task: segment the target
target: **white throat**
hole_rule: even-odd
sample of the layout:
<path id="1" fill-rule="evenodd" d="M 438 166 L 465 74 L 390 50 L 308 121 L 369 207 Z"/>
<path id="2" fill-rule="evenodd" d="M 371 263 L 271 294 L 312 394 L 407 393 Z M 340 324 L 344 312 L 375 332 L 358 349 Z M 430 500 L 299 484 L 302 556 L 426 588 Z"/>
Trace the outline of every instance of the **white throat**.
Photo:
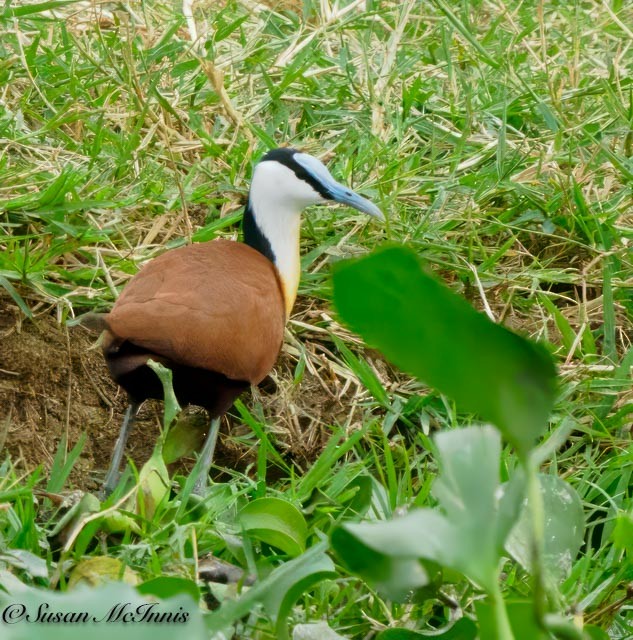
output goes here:
<path id="1" fill-rule="evenodd" d="M 257 225 L 270 244 L 274 259 L 274 264 L 278 272 L 283 291 L 286 309 L 286 317 L 290 314 L 296 298 L 300 277 L 300 255 L 299 251 L 300 229 L 300 213 L 290 207 L 282 208 L 276 205 L 272 211 L 270 205 L 262 203 L 258 204 L 251 203 Z"/>
<path id="2" fill-rule="evenodd" d="M 256 224 L 269 243 L 274 257 L 274 263 L 281 281 L 286 307 L 286 315 L 289 316 L 296 298 L 300 277 L 300 255 L 299 251 L 301 212 L 305 207 L 324 201 L 311 186 L 297 177 L 291 169 L 277 162 L 263 162 L 256 166 L 251 185 L 249 200 Z"/>

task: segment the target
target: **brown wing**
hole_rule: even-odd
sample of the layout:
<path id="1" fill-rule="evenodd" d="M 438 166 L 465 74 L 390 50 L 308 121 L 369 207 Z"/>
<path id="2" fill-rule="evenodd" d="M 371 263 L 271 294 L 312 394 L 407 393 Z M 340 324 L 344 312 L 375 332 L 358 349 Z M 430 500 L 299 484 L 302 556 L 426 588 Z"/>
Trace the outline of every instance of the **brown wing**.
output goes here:
<path id="1" fill-rule="evenodd" d="M 171 250 L 149 262 L 127 285 L 106 320 L 112 336 L 106 342 L 127 341 L 176 363 L 215 371 L 235 380 L 242 380 L 257 384 L 266 376 L 274 364 L 282 343 L 285 320 L 284 301 L 275 268 L 269 260 L 247 245 L 224 239 Z"/>

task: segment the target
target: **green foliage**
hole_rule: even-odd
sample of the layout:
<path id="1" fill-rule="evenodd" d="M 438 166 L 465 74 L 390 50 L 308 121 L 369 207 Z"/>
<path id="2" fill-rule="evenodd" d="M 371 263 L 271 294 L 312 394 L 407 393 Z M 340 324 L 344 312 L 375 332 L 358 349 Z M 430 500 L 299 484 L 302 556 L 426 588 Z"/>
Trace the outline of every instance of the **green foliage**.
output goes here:
<path id="1" fill-rule="evenodd" d="M 286 620 L 292 606 L 303 593 L 322 580 L 336 577 L 333 563 L 325 553 L 326 544 L 322 542 L 315 545 L 304 554 L 278 567 L 267 577 L 249 590 L 239 599 L 225 601 L 218 611 L 207 617 L 207 629 L 216 632 L 222 631 L 252 611 L 254 605 L 261 604 L 275 625 L 277 637 L 281 640 L 287 637 Z"/>
<path id="2" fill-rule="evenodd" d="M 208 421 L 205 415 L 205 420 L 203 425 L 197 425 L 191 424 L 192 421 L 181 415 L 169 429 L 165 436 L 162 452 L 163 458 L 166 464 L 170 464 L 178 460 L 183 457 L 193 454 L 201 449 L 204 441 L 205 431 L 208 426 Z"/>
<path id="3" fill-rule="evenodd" d="M 351 569 L 368 578 L 391 599 L 402 598 L 409 591 L 430 584 L 417 562 L 421 557 L 460 572 L 482 587 L 490 596 L 489 609 L 483 608 L 479 633 L 484 637 L 505 640 L 543 635 L 547 624 L 544 608 L 545 573 L 554 582 L 566 576 L 583 540 L 584 518 L 581 502 L 574 489 L 555 476 L 537 476 L 532 451 L 536 437 L 542 433 L 554 398 L 554 365 L 545 351 L 493 323 L 423 271 L 415 255 L 405 248 L 390 248 L 338 268 L 334 276 L 334 301 L 342 318 L 394 361 L 451 396 L 466 407 L 494 420 L 501 431 L 517 447 L 523 468 L 516 471 L 499 499 L 500 437 L 491 427 L 459 429 L 436 435 L 440 472 L 432 489 L 444 514 L 425 508 L 381 524 L 347 524 L 332 534 L 332 543 L 341 558 L 352 557 Z M 499 591 L 502 550 L 519 514 L 525 492 L 530 500 L 508 543 L 511 554 L 534 575 L 534 601 L 528 604 L 531 627 L 518 618 L 524 615 L 524 607 L 508 610 Z M 575 634 L 573 625 L 564 622 L 560 626 Z M 389 311 L 380 309 L 385 302 Z"/>
<path id="4" fill-rule="evenodd" d="M 170 489 L 169 476 L 163 457 L 161 447 L 157 444 L 152 455 L 142 468 L 139 474 L 137 494 L 136 499 L 138 512 L 144 517 L 151 520 L 160 504 L 166 500 Z M 165 420 L 169 420 L 166 415 Z"/>
<path id="5" fill-rule="evenodd" d="M 51 492 L 56 492 L 60 491 L 66 482 L 71 471 L 75 463 L 81 454 L 86 440 L 85 434 L 82 435 L 69 453 L 66 450 L 67 442 L 66 435 L 63 434 L 58 447 L 53 464 L 53 471 L 50 476 L 46 489 Z"/>
<path id="6" fill-rule="evenodd" d="M 18 306 L 22 313 L 28 318 L 32 318 L 33 316 L 29 308 L 15 288 L 7 278 L 3 276 L 0 276 L 0 284 L 6 291 L 11 297 Z"/>
<path id="7" fill-rule="evenodd" d="M 234 407 L 235 419 L 248 427 L 224 437 L 250 454 L 222 471 L 202 499 L 188 496 L 180 470 L 171 485 L 159 460 L 127 475 L 109 502 L 75 494 L 83 440 L 64 439 L 32 473 L 8 459 L 0 464 L 0 560 L 5 588 L 18 595 L 26 582 L 71 608 L 96 607 L 103 591 L 68 591 L 68 580 L 83 562 L 106 555 L 141 579 L 140 592 L 159 596 L 203 597 L 210 610 L 203 638 L 222 626 L 239 637 L 271 640 L 294 626 L 295 636 L 362 638 L 493 638 L 502 627 L 516 638 L 580 638 L 566 613 L 573 612 L 585 638 L 632 638 L 631 494 L 631 283 L 632 67 L 625 43 L 633 18 L 632 3 L 504 2 L 350 3 L 286 2 L 193 4 L 201 47 L 193 46 L 180 7 L 157 0 L 113 6 L 61 1 L 7 4 L 0 11 L 0 341 L 52 313 L 60 320 L 86 310 L 105 310 L 139 265 L 170 246 L 236 236 L 253 160 L 271 146 L 292 143 L 328 160 L 334 174 L 377 201 L 390 217 L 385 229 L 323 206 L 304 217 L 300 295 L 278 379 L 294 380 L 293 393 L 303 397 L 316 380 L 328 390 L 307 409 L 282 390 L 291 420 L 279 420 L 275 408 L 246 397 Z M 364 293 L 357 264 L 342 265 L 335 278 L 350 274 L 350 296 L 336 301 L 368 312 L 353 326 L 392 361 L 436 388 L 431 390 L 397 372 L 331 319 L 330 263 L 372 250 L 387 238 L 413 252 L 389 273 L 403 281 L 369 281 Z M 19 420 L 36 390 L 22 374 L 17 404 L 0 418 L 0 442 L 8 437 L 15 452 L 25 451 Z M 196 449 L 201 431 L 177 424 L 165 432 L 162 454 L 168 463 Z M 522 335 L 537 337 L 555 357 L 561 375 L 557 388 L 544 352 L 473 312 L 464 299 Z M 242 577 L 224 586 L 195 573 L 209 556 L 229 562 Z M 467 411 L 494 423 L 513 446 L 500 447 L 490 431 L 460 430 L 473 419 Z M 304 430 L 290 445 L 280 437 L 282 423 L 295 421 Z M 0 361 L 1 393 L 17 374 L 10 358 Z M 456 437 L 464 432 L 487 466 L 466 455 Z M 295 456 L 297 440 L 320 443 L 321 450 Z M 417 319 L 437 320 L 430 334 L 418 334 Z M 66 625 L 46 630 L 46 638 L 75 633 Z M 11 638 L 28 627 L 3 625 L 0 636 Z M 51 397 L 42 425 L 63 408 Z M 91 634 L 141 634 L 105 626 Z M 138 596 L 123 585 L 109 586 L 121 598 Z M 461 327 L 477 333 L 465 351 Z M 385 320 L 392 311 L 407 311 L 397 322 Z M 123 500 L 133 481 L 144 486 Z M 408 528 L 422 512 L 425 527 Z M 67 419 L 76 428 L 72 396 Z M 178 410 L 169 402 L 165 425 Z M 503 543 L 518 510 L 520 520 Z M 442 290 L 432 272 L 450 284 Z M 482 539 L 466 539 L 461 527 Z"/>
<path id="8" fill-rule="evenodd" d="M 537 620 L 534 614 L 533 602 L 508 602 L 507 606 L 513 637 L 517 640 L 546 640 L 551 637 L 547 632 L 540 628 Z M 476 603 L 477 618 L 479 623 L 479 628 L 480 638 L 492 638 L 496 637 L 496 630 L 495 609 L 493 604 L 486 601 Z"/>
<path id="9" fill-rule="evenodd" d="M 280 549 L 292 557 L 300 555 L 305 549 L 308 528 L 304 518 L 300 511 L 290 503 L 277 498 L 269 497 L 256 499 L 243 507 L 238 514 L 238 520 L 243 530 L 251 536 Z"/>
<path id="10" fill-rule="evenodd" d="M 633 517 L 629 514 L 619 514 L 616 521 L 613 534 L 615 545 L 620 549 L 624 549 L 629 558 L 633 553 Z"/>
<path id="11" fill-rule="evenodd" d="M 492 428 L 479 429 L 475 427 L 439 434 L 436 440 L 441 472 L 434 484 L 433 491 L 444 513 L 429 509 L 419 509 L 389 521 L 379 523 L 345 524 L 333 533 L 332 544 L 338 555 L 350 568 L 363 574 L 394 599 L 405 596 L 411 588 L 426 586 L 429 581 L 416 559 L 424 558 L 463 573 L 491 592 L 495 590 L 501 553 L 507 535 L 518 515 L 522 494 L 520 490 L 509 490 L 506 497 L 498 503 L 500 438 Z M 390 580 L 382 578 L 387 569 Z"/>
<path id="12" fill-rule="evenodd" d="M 553 404 L 555 371 L 551 359 L 542 348 L 491 322 L 482 314 L 476 312 L 462 299 L 424 272 L 418 259 L 409 249 L 393 247 L 383 250 L 356 262 L 341 265 L 334 271 L 334 302 L 343 318 L 371 344 L 377 346 L 394 363 L 455 399 L 461 408 L 474 412 L 495 423 L 522 454 L 526 454 L 546 428 L 546 421 Z"/>

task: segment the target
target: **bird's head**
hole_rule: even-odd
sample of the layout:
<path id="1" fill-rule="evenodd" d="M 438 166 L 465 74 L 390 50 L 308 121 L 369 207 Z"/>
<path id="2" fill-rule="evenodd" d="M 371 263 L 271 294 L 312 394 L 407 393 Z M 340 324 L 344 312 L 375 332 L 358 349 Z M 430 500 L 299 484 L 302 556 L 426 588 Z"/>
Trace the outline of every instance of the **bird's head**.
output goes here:
<path id="1" fill-rule="evenodd" d="M 256 166 L 253 174 L 247 207 L 243 218 L 244 241 L 270 259 L 277 269 L 283 290 L 287 316 L 291 311 L 297 291 L 300 275 L 299 242 L 300 215 L 302 210 L 311 205 L 337 202 L 347 205 L 378 219 L 385 220 L 381 210 L 371 202 L 335 180 L 323 163 L 314 157 L 291 148 L 277 148 L 266 153 Z"/>
<path id="2" fill-rule="evenodd" d="M 307 206 L 334 201 L 354 208 L 373 217 L 384 220 L 384 215 L 378 207 L 346 186 L 337 182 L 323 163 L 315 157 L 292 148 L 277 148 L 266 153 L 255 168 L 251 186 L 251 204 L 257 209 L 256 197 L 262 204 L 271 203 L 284 209 L 291 208 L 298 213 Z"/>

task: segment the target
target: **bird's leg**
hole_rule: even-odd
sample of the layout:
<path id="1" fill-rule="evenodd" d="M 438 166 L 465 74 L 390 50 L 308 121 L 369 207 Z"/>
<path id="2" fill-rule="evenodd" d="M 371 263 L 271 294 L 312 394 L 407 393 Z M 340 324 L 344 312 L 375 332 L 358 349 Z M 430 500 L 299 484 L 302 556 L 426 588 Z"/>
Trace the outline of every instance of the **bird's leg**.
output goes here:
<path id="1" fill-rule="evenodd" d="M 119 469 L 123 456 L 127 440 L 134 425 L 135 419 L 141 403 L 130 401 L 124 417 L 120 432 L 113 451 L 111 463 L 102 490 L 106 498 L 113 492 L 119 478 Z"/>
<path id="2" fill-rule="evenodd" d="M 205 443 L 193 471 L 196 475 L 195 483 L 192 492 L 197 495 L 202 495 L 207 483 L 208 475 L 212 462 L 221 421 L 220 417 L 212 418 Z"/>

